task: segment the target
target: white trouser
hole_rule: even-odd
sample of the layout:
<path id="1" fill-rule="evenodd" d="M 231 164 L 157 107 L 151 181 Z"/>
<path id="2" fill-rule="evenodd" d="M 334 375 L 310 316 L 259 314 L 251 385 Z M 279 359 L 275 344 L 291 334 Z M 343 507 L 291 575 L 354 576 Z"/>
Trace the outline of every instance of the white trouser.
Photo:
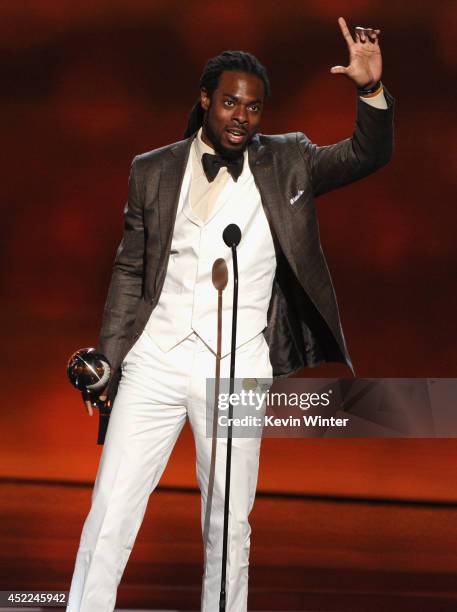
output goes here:
<path id="1" fill-rule="evenodd" d="M 110 612 L 114 609 L 117 589 L 144 515 L 149 496 L 157 485 L 186 418 L 190 421 L 196 445 L 197 477 L 201 493 L 205 567 L 204 568 L 201 611 L 216 612 L 219 608 L 226 456 L 226 439 L 217 438 L 215 458 L 212 454 L 213 440 L 206 436 L 206 378 L 215 378 L 215 356 L 195 334 L 184 340 L 167 353 L 162 352 L 145 331 L 129 352 L 122 365 L 123 373 L 112 412 L 92 496 L 92 505 L 83 528 L 72 581 L 67 612 Z M 261 438 L 239 438 L 233 437 L 227 566 L 227 612 L 242 612 L 247 610 L 248 564 L 250 541 L 250 529 L 248 517 L 253 505 L 257 481 Z M 272 378 L 268 347 L 262 333 L 236 350 L 236 377 Z M 230 354 L 221 360 L 221 377 L 230 378 Z"/>

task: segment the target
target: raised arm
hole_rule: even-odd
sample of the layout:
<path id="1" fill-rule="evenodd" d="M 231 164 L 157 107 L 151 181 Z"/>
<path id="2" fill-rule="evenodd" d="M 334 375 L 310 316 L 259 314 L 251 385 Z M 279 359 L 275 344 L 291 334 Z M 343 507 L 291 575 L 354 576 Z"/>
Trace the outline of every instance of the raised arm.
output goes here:
<path id="1" fill-rule="evenodd" d="M 313 191 L 316 196 L 366 176 L 387 163 L 391 158 L 393 150 L 393 121 L 394 99 L 380 83 L 382 71 L 382 61 L 379 40 L 380 31 L 370 28 L 356 28 L 355 40 L 351 35 L 344 19 L 340 17 L 338 21 L 342 34 L 346 41 L 349 54 L 349 66 L 334 66 L 331 70 L 331 74 L 343 74 L 354 83 L 358 96 L 357 115 L 355 127 L 352 137 L 332 145 L 318 146 L 310 142 L 308 138 L 301 133 L 297 135 L 299 146 L 309 166 L 312 179 Z M 374 105 L 374 95 L 377 99 L 378 104 Z M 384 103 L 379 104 L 380 96 Z"/>

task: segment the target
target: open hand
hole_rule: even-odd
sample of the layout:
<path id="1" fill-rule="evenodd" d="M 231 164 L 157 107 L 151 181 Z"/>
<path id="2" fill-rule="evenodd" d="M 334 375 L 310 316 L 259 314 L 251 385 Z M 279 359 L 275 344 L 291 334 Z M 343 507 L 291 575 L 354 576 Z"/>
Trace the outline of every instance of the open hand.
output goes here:
<path id="1" fill-rule="evenodd" d="M 346 41 L 349 52 L 349 65 L 345 67 L 343 66 L 333 66 L 330 71 L 333 74 L 343 74 L 355 83 L 358 88 L 368 88 L 373 86 L 380 80 L 382 72 L 382 59 L 378 39 L 381 30 L 366 28 L 362 29 L 358 29 L 354 40 L 348 28 L 344 17 L 339 17 L 338 21 L 341 31 Z"/>

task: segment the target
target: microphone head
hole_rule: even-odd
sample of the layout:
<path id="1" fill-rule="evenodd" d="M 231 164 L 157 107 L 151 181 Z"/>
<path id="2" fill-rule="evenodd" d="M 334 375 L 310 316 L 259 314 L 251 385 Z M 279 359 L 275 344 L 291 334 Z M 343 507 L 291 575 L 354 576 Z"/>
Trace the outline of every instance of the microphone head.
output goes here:
<path id="1" fill-rule="evenodd" d="M 212 281 L 213 285 L 218 291 L 222 291 L 226 288 L 228 281 L 228 271 L 226 263 L 223 258 L 218 258 L 214 263 L 212 269 Z"/>
<path id="2" fill-rule="evenodd" d="M 230 224 L 223 230 L 223 239 L 225 243 L 228 247 L 238 246 L 241 240 L 241 231 L 239 227 L 235 224 Z"/>
<path id="3" fill-rule="evenodd" d="M 101 353 L 97 352 L 95 348 L 85 348 L 77 351 L 70 357 L 67 366 L 67 375 L 72 385 L 81 391 L 87 390 L 95 392 L 100 391 L 105 387 L 109 379 L 110 373 L 110 365 L 108 359 Z"/>

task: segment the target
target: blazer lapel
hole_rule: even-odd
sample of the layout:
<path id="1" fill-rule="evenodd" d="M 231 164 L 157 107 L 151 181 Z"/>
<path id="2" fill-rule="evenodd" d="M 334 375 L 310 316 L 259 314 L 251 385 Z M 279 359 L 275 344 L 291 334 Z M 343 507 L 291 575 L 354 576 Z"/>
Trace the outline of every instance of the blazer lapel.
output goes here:
<path id="1" fill-rule="evenodd" d="M 293 251 L 290 239 L 291 234 L 288 230 L 284 212 L 280 205 L 283 199 L 283 195 L 280 191 L 278 178 L 274 160 L 274 154 L 270 147 L 262 143 L 257 134 L 252 140 L 248 150 L 249 164 L 257 187 L 260 193 L 263 206 L 272 232 L 276 247 L 279 245 L 282 251 L 293 266 Z"/>
<path id="2" fill-rule="evenodd" d="M 164 159 L 160 178 L 159 191 L 159 217 L 161 244 L 163 249 L 167 244 L 172 234 L 180 193 L 182 183 L 193 138 L 178 143 L 168 150 Z"/>
<path id="3" fill-rule="evenodd" d="M 155 293 L 157 293 L 157 289 L 161 284 L 166 272 L 177 209 L 183 180 L 193 138 L 193 136 L 172 146 L 165 154 L 162 164 L 158 195 L 158 207 L 159 227 L 161 250 L 161 259 L 159 265 L 159 271 L 156 277 Z"/>

